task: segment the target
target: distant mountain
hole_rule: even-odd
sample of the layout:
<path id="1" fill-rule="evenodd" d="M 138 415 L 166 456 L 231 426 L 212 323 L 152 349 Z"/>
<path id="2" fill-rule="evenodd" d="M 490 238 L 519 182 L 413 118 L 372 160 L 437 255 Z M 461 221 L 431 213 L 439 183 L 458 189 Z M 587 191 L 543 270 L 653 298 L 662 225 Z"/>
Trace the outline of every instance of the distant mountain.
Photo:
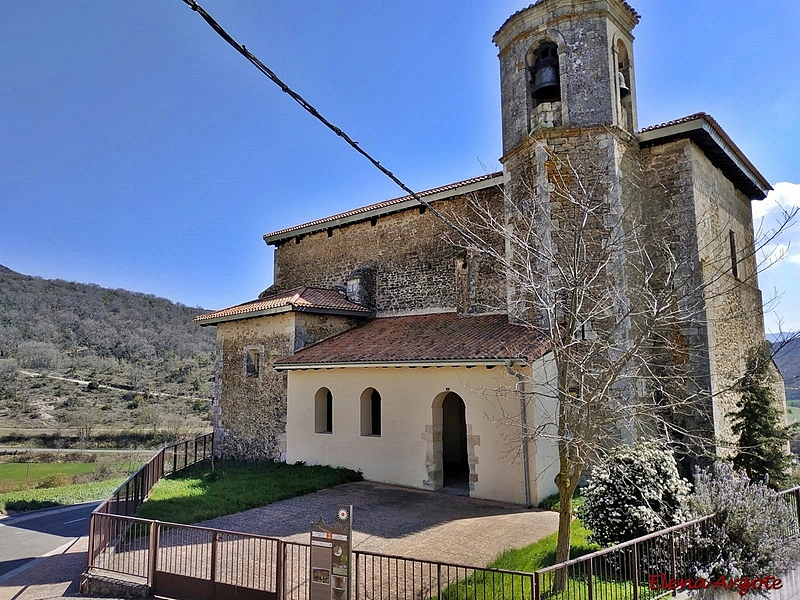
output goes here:
<path id="1" fill-rule="evenodd" d="M 203 419 L 207 417 L 216 344 L 214 329 L 199 328 L 192 320 L 204 311 L 150 295 L 86 284 L 26 276 L 0 265 L 0 427 L 56 427 L 78 421 L 94 408 L 102 410 L 100 424 L 115 427 L 118 420 L 129 426 L 138 423 L 156 428 L 170 418 Z M 67 383 L 67 378 L 94 382 L 90 389 Z M 50 375 L 48 382 L 32 377 L 31 373 Z M 185 396 L 187 401 L 173 400 Z"/>
<path id="2" fill-rule="evenodd" d="M 769 340 L 773 343 L 777 351 L 774 357 L 775 361 L 779 368 L 784 380 L 786 391 L 787 402 L 793 406 L 800 407 L 800 336 L 797 334 L 787 334 L 782 337 L 791 341 L 785 342 L 781 342 L 775 337 Z"/>

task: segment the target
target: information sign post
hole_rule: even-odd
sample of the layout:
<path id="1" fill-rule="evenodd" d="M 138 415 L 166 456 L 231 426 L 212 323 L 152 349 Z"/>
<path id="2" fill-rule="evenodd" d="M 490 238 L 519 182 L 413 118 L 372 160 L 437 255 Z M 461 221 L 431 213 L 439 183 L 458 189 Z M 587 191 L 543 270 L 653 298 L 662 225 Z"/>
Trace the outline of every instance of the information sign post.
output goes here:
<path id="1" fill-rule="evenodd" d="M 337 518 L 333 525 L 327 525 L 321 517 L 311 525 L 310 576 L 310 600 L 349 600 L 351 584 L 352 546 L 352 506 L 338 508 Z"/>

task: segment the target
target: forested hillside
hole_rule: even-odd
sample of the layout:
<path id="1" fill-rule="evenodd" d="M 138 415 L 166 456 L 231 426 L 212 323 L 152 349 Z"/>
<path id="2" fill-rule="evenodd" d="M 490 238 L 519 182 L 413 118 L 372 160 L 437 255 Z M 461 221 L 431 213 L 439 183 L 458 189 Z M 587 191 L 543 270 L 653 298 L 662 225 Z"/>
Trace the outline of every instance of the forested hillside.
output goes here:
<path id="1" fill-rule="evenodd" d="M 84 284 L 26 276 L 0 266 L 0 428 L 80 429 L 85 434 L 87 428 L 159 430 L 196 430 L 207 425 L 215 347 L 215 330 L 198 327 L 192 319 L 204 310 L 191 308 L 154 296 Z"/>

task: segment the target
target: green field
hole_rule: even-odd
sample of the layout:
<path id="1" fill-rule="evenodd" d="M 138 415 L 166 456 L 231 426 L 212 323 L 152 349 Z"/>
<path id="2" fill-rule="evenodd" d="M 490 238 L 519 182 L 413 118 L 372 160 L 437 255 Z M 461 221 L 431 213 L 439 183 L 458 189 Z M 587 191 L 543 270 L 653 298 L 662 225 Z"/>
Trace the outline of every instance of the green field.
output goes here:
<path id="1" fill-rule="evenodd" d="M 82 502 L 105 499 L 118 487 L 123 483 L 124 478 L 117 478 L 104 481 L 72 485 L 48 489 L 32 489 L 7 493 L 0 493 L 0 514 L 4 514 L 8 511 L 23 511 L 69 505 Z"/>
<path id="2" fill-rule="evenodd" d="M 0 463 L 0 490 L 13 487 L 18 488 L 27 487 L 26 484 L 37 484 L 43 477 L 57 473 L 62 473 L 71 478 L 80 474 L 92 473 L 97 467 L 97 463 L 80 463 L 76 462 L 62 463 Z"/>
<path id="3" fill-rule="evenodd" d="M 789 406 L 787 410 L 787 417 L 789 423 L 796 422 L 800 422 L 800 408 Z"/>

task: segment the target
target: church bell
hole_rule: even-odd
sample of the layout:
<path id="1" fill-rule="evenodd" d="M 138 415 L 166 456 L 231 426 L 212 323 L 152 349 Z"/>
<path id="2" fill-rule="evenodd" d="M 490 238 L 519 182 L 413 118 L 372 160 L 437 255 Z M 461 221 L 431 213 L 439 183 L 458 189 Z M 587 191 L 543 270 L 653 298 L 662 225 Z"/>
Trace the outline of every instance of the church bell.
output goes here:
<path id="1" fill-rule="evenodd" d="M 618 71 L 618 84 L 621 98 L 625 98 L 629 96 L 631 92 L 626 83 L 625 75 L 620 71 Z"/>
<path id="2" fill-rule="evenodd" d="M 532 92 L 535 99 L 540 102 L 550 102 L 560 100 L 560 89 L 559 66 L 557 48 L 556 44 L 548 43 L 543 45 L 534 51 L 535 62 L 532 68 Z"/>

